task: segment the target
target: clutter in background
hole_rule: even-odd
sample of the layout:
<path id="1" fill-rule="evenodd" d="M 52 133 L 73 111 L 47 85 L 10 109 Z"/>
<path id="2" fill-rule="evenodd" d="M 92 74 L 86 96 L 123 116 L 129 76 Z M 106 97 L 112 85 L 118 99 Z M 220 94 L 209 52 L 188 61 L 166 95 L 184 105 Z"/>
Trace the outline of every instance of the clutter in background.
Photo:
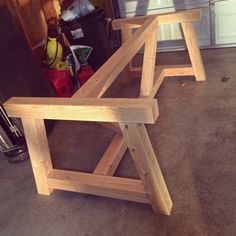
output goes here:
<path id="1" fill-rule="evenodd" d="M 0 152 L 1 152 L 5 153 L 6 157 L 7 157 L 8 161 L 14 163 L 23 161 L 29 158 L 25 139 L 23 133 L 19 127 L 17 121 L 12 119 L 8 117 L 5 111 L 3 106 L 1 104 L 1 100 L 0 102 Z"/>
<path id="2" fill-rule="evenodd" d="M 95 9 L 93 5 L 87 0 L 77 0 L 73 2 L 66 10 L 62 12 L 61 17 L 64 21 L 69 21 L 73 20 L 77 18 L 78 19 L 79 17 L 87 15 Z"/>
<path id="3" fill-rule="evenodd" d="M 45 78 L 49 81 L 58 97 L 71 97 L 74 91 L 81 87 L 107 59 L 111 56 L 112 52 L 108 39 L 105 14 L 103 10 L 95 7 L 87 0 L 75 0 L 67 9 L 62 12 L 58 27 L 49 26 L 48 39 L 45 48 L 45 54 L 44 63 L 46 67 L 45 72 Z"/>

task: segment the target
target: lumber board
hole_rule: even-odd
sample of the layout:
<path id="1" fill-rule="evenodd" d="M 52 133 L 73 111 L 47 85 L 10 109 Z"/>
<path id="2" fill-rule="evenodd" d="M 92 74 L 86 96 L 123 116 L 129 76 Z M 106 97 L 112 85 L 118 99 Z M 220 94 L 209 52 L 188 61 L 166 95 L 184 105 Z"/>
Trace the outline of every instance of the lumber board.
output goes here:
<path id="1" fill-rule="evenodd" d="M 139 180 L 124 178 L 107 176 L 91 174 L 87 173 L 75 172 L 71 171 L 59 170 L 54 169 L 49 173 L 48 178 L 48 182 L 50 187 L 56 189 L 90 194 L 108 197 L 127 200 L 145 203 L 149 203 L 149 200 L 143 186 L 142 182 Z"/>
<path id="2" fill-rule="evenodd" d="M 154 85 L 152 90 L 148 98 L 154 98 L 163 81 L 165 77 L 164 70 L 159 70 L 155 71 L 155 76 Z"/>
<path id="3" fill-rule="evenodd" d="M 165 77 L 169 77 L 186 76 L 194 76 L 194 73 L 193 68 L 191 64 L 187 64 L 183 65 L 177 65 L 165 66 L 161 67 L 164 71 Z"/>
<path id="4" fill-rule="evenodd" d="M 183 76 L 193 76 L 195 75 L 193 69 L 192 65 L 190 64 L 185 64 L 181 65 L 161 65 L 155 66 L 155 71 L 162 71 L 164 72 L 164 76 L 167 77 L 174 76 L 172 77 Z M 140 78 L 140 77 L 142 74 L 142 67 L 141 67 L 135 66 L 137 67 L 132 67 L 131 71 L 131 75 L 136 78 Z"/>
<path id="5" fill-rule="evenodd" d="M 206 76 L 199 47 L 198 46 L 197 40 L 194 28 L 191 22 L 182 22 L 181 25 L 182 27 L 185 40 L 189 54 L 191 62 L 195 76 L 197 81 L 202 81 L 206 80 Z"/>
<path id="6" fill-rule="evenodd" d="M 198 21 L 201 19 L 202 15 L 202 10 L 200 9 L 190 9 L 192 10 L 187 10 L 172 12 L 168 13 L 160 14 L 145 16 L 140 16 L 125 18 L 116 19 L 112 21 L 112 24 L 113 30 L 118 30 L 128 28 L 139 28 L 144 22 L 145 21 L 151 17 L 156 16 L 158 20 L 158 25 L 164 24 L 168 24 L 186 22 L 194 21 Z"/>
<path id="7" fill-rule="evenodd" d="M 111 143 L 105 152 L 103 156 L 98 164 L 95 169 L 93 173 L 95 174 L 112 176 L 117 168 L 123 156 L 127 149 L 127 145 L 124 140 L 122 133 L 120 133 L 120 132 L 116 134 Z"/>
<path id="8" fill-rule="evenodd" d="M 144 54 L 142 75 L 141 80 L 140 93 L 140 97 L 145 97 L 149 96 L 153 86 L 154 77 L 155 69 L 156 58 L 157 40 L 157 29 L 152 31 L 147 38 L 145 42 Z"/>
<path id="9" fill-rule="evenodd" d="M 52 170 L 52 166 L 49 148 L 48 145 L 47 136 L 43 120 L 23 119 L 22 118 L 22 122 L 26 139 L 32 167 L 36 184 L 37 190 L 39 194 L 49 195 L 52 191 L 52 189 L 48 184 L 47 180 L 47 176 Z"/>
<path id="10" fill-rule="evenodd" d="M 132 67 L 132 59 L 125 68 L 122 75 L 122 82 L 125 84 L 129 84 L 131 82 L 132 78 L 130 74 L 130 71 Z M 121 32 L 121 36 L 122 44 L 123 44 L 132 37 L 132 29 L 122 29 Z"/>
<path id="11" fill-rule="evenodd" d="M 140 28 L 140 29 L 135 32 L 132 37 L 123 44 L 104 64 L 81 88 L 77 91 L 73 97 L 101 97 L 107 90 L 117 77 L 131 60 L 138 51 L 143 45 L 146 39 L 147 35 L 155 29 L 157 25 L 157 21 L 156 17 L 152 17 L 148 19 L 144 23 Z"/>
<path id="12" fill-rule="evenodd" d="M 158 210 L 162 213 L 166 215 L 170 215 L 172 206 L 172 202 L 160 168 L 158 163 L 153 149 L 144 124 L 132 124 L 124 123 L 120 125 L 121 129 L 127 144 L 136 167 L 139 175 L 150 200 L 150 202 L 154 211 L 157 212 Z"/>
<path id="13" fill-rule="evenodd" d="M 15 117 L 35 119 L 45 119 L 66 120 L 89 121 L 115 122 L 148 123 L 154 124 L 158 116 L 158 110 L 157 101 L 154 99 L 127 99 L 105 98 L 98 99 L 90 98 L 77 99 L 71 98 L 33 98 L 13 97 L 4 104 L 6 110 L 9 116 Z"/>

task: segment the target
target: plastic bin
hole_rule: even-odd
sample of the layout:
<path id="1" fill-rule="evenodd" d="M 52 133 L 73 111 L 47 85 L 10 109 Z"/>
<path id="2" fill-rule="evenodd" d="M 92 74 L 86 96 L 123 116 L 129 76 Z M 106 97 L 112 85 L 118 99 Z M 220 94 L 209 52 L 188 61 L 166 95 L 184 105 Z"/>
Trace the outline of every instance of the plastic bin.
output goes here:
<path id="1" fill-rule="evenodd" d="M 88 60 L 89 65 L 91 65 L 94 70 L 98 69 L 112 54 L 112 50 L 106 33 L 105 20 L 105 15 L 103 9 L 95 9 L 94 11 L 87 15 L 71 21 L 67 21 L 61 20 L 60 24 L 62 31 L 71 45 L 83 45 L 92 46 L 93 50 Z"/>

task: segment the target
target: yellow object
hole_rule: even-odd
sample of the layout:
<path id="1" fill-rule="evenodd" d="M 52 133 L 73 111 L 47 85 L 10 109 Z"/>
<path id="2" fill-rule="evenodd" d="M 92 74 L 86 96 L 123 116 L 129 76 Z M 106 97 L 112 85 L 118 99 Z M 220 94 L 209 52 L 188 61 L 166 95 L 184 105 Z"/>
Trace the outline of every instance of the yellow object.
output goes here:
<path id="1" fill-rule="evenodd" d="M 62 46 L 58 41 L 57 38 L 49 37 L 48 36 L 48 41 L 46 47 L 46 64 L 51 67 L 51 68 L 56 69 L 56 66 L 60 61 L 61 63 L 63 51 Z"/>
<path id="2" fill-rule="evenodd" d="M 68 68 L 68 64 L 65 62 L 61 61 L 59 62 L 55 65 L 55 69 L 60 70 L 66 70 Z"/>

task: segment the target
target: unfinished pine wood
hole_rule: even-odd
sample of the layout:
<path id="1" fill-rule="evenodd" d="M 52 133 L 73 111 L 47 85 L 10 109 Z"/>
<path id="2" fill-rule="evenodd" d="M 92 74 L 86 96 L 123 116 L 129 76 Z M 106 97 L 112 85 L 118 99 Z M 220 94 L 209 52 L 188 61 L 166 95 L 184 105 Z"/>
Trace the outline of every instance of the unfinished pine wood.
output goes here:
<path id="1" fill-rule="evenodd" d="M 202 10 L 200 9 L 190 9 L 192 10 L 187 10 L 172 12 L 161 14 L 152 15 L 146 16 L 139 16 L 126 18 L 116 19 L 112 21 L 112 26 L 114 30 L 118 30 L 128 28 L 137 28 L 141 26 L 144 22 L 145 21 L 151 17 L 156 16 L 158 20 L 158 25 L 164 24 L 168 24 L 186 22 L 195 21 L 199 21 L 201 18 L 202 14 Z"/>
<path id="2" fill-rule="evenodd" d="M 69 98 L 15 98 L 13 97 L 4 104 L 6 110 L 9 116 L 25 118 L 38 119 L 70 120 L 85 121 L 119 122 L 150 123 L 155 123 L 158 116 L 158 110 L 157 101 L 153 99 L 116 99 L 104 98 L 100 99 L 88 98 L 79 99 Z"/>
<path id="3" fill-rule="evenodd" d="M 44 122 L 43 120 L 27 119 L 22 119 L 22 122 L 26 139 L 32 167 L 37 188 L 38 193 L 40 194 L 49 195 L 51 192 L 53 188 L 48 185 L 47 176 L 52 170 L 52 166 L 50 154 Z"/>
<path id="4" fill-rule="evenodd" d="M 194 72 L 195 76 L 197 81 L 204 81 L 206 78 L 205 70 L 203 64 L 201 54 L 198 45 L 196 37 L 195 31 L 191 22 L 182 22 L 181 24 L 186 43 L 190 58 L 191 62 Z"/>
<path id="5" fill-rule="evenodd" d="M 122 80 L 124 84 L 127 84 L 131 82 L 132 78 L 130 74 L 130 71 L 132 67 L 132 59 L 125 68 L 122 75 Z M 122 29 L 121 32 L 122 44 L 123 44 L 132 37 L 132 29 Z"/>
<path id="6" fill-rule="evenodd" d="M 155 76 L 154 85 L 152 90 L 148 98 L 154 98 L 163 81 L 165 77 L 165 75 L 164 70 L 156 70 L 155 72 Z"/>
<path id="7" fill-rule="evenodd" d="M 73 97 L 100 97 L 106 92 L 109 87 L 114 81 L 119 74 L 120 74 L 127 64 L 128 64 L 144 43 L 148 34 L 153 31 L 156 27 L 157 18 L 151 17 L 145 21 L 143 25 L 133 34 L 132 38 L 128 40 L 114 53 L 112 57 L 108 59 L 100 69 L 80 88 Z"/>
<path id="8" fill-rule="evenodd" d="M 193 68 L 191 64 L 188 64 L 184 65 L 172 65 L 160 67 L 164 70 L 165 77 L 178 76 L 194 76 L 194 73 Z"/>
<path id="9" fill-rule="evenodd" d="M 194 76 L 194 73 L 193 68 L 191 64 L 184 64 L 182 65 L 159 65 L 155 67 L 155 72 L 158 71 L 163 71 L 165 75 L 165 77 L 173 76 L 177 77 L 178 76 Z M 137 67 L 132 67 L 131 72 L 132 77 L 136 78 L 140 78 L 142 74 L 142 67 L 135 66 Z"/>
<path id="10" fill-rule="evenodd" d="M 147 38 L 146 37 L 144 52 L 143 67 L 141 80 L 140 93 L 140 97 L 145 97 L 149 96 L 153 87 L 155 65 L 156 61 L 157 39 L 157 30 L 153 30 Z"/>
<path id="11" fill-rule="evenodd" d="M 145 127 L 143 124 L 130 124 L 120 124 L 120 126 L 127 144 L 136 167 L 145 189 L 149 197 L 153 209 L 156 213 L 158 210 L 162 213 L 166 215 L 170 215 L 171 210 L 172 206 L 172 202 L 166 185 L 155 155 Z"/>
<path id="12" fill-rule="evenodd" d="M 56 189 L 71 191 L 90 194 L 109 197 L 139 202 L 145 203 L 149 203 L 149 200 L 143 186 L 142 182 L 139 180 L 125 178 L 106 176 L 77 172 L 61 170 L 54 170 L 48 175 L 48 182 L 50 187 Z"/>
<path id="13" fill-rule="evenodd" d="M 127 145 L 124 140 L 122 133 L 117 133 L 113 139 L 111 143 L 104 154 L 102 158 L 96 167 L 93 173 L 96 174 L 103 175 L 107 175 L 112 176 L 117 168 L 123 156 L 127 149 Z"/>

